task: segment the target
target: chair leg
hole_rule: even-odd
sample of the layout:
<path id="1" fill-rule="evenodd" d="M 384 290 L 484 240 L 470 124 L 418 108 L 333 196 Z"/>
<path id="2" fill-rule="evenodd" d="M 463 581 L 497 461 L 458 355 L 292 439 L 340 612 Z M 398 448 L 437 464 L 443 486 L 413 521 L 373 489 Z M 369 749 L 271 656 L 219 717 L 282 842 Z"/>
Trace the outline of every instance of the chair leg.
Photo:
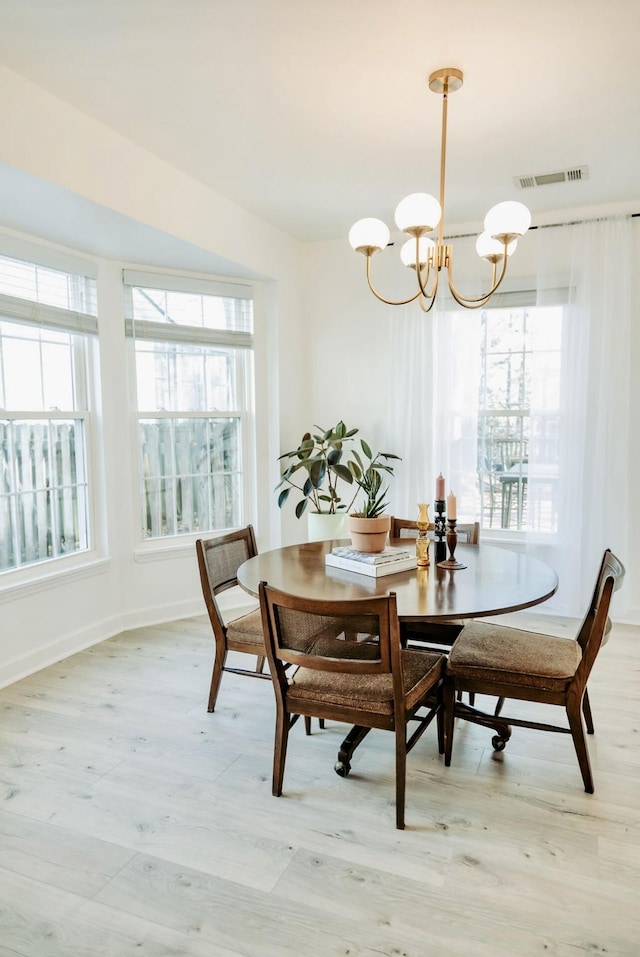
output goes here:
<path id="1" fill-rule="evenodd" d="M 309 716 L 304 716 L 305 732 L 307 736 L 311 734 L 311 717 Z"/>
<path id="2" fill-rule="evenodd" d="M 436 716 L 437 737 L 439 754 L 443 755 L 445 752 L 445 729 L 444 708 L 442 704 L 441 704 Z"/>
<path id="3" fill-rule="evenodd" d="M 215 654 L 208 704 L 208 712 L 214 712 L 216 702 L 226 659 L 227 654 L 226 649 L 216 643 Z"/>
<path id="4" fill-rule="evenodd" d="M 256 666 L 256 674 L 262 674 L 263 672 L 265 661 L 266 660 L 265 656 L 258 656 Z"/>
<path id="5" fill-rule="evenodd" d="M 279 704 L 277 708 L 274 748 L 273 779 L 272 786 L 272 795 L 281 797 L 289 730 L 290 726 L 289 716 Z"/>
<path id="6" fill-rule="evenodd" d="M 587 793 L 594 793 L 594 787 L 589 755 L 582 721 L 581 706 L 579 701 L 569 700 L 566 705 L 566 711 L 577 756 L 584 784 L 584 788 Z"/>
<path id="7" fill-rule="evenodd" d="M 396 829 L 404 829 L 405 825 L 405 802 L 406 780 L 406 758 L 407 754 L 406 739 L 406 723 L 400 727 L 396 726 Z"/>
<path id="8" fill-rule="evenodd" d="M 504 697 L 499 697 L 497 700 L 494 712 L 494 716 L 498 717 L 500 714 L 504 705 L 505 699 Z"/>
<path id="9" fill-rule="evenodd" d="M 585 688 L 582 705 L 582 709 L 588 734 L 594 734 L 594 728 L 587 688 Z"/>
<path id="10" fill-rule="evenodd" d="M 451 759 L 454 728 L 454 715 L 456 691 L 454 682 L 445 680 L 444 689 L 444 727 L 445 749 L 444 753 L 445 761 L 445 766 L 450 766 Z"/>

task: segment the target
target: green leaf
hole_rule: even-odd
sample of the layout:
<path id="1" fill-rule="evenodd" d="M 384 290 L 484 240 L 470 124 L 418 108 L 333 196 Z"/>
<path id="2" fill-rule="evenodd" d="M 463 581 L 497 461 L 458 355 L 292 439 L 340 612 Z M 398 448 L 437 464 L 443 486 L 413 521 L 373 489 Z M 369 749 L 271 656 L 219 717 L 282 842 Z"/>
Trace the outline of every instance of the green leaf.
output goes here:
<path id="1" fill-rule="evenodd" d="M 309 475 L 314 488 L 318 489 L 322 486 L 326 473 L 326 466 L 325 462 L 320 460 L 321 461 L 315 461 L 310 469 Z"/>
<path id="2" fill-rule="evenodd" d="M 303 486 L 302 491 L 305 497 L 310 496 L 314 490 L 314 486 L 311 477 L 308 477 Z"/>
<path id="3" fill-rule="evenodd" d="M 306 509 L 308 504 L 308 499 L 305 498 L 299 502 L 296 506 L 295 513 L 297 518 L 301 517 Z"/>
<path id="4" fill-rule="evenodd" d="M 294 458 L 292 457 L 298 458 L 300 454 L 300 446 L 294 450 L 289 451 L 282 454 L 278 457 L 278 461 L 285 458 Z"/>
<path id="5" fill-rule="evenodd" d="M 363 450 L 365 455 L 372 461 L 373 457 L 370 447 L 364 439 L 361 439 L 361 446 Z"/>
<path id="6" fill-rule="evenodd" d="M 303 439 L 299 448 L 299 458 L 305 458 L 309 457 L 312 452 L 314 448 L 315 444 L 310 435 L 308 433 Z"/>
<path id="7" fill-rule="evenodd" d="M 288 497 L 291 491 L 290 487 L 283 490 L 278 497 L 278 508 L 282 508 Z"/>
<path id="8" fill-rule="evenodd" d="M 332 467 L 334 471 L 341 479 L 349 484 L 353 484 L 353 477 L 352 473 L 349 468 L 341 464 L 336 464 Z"/>

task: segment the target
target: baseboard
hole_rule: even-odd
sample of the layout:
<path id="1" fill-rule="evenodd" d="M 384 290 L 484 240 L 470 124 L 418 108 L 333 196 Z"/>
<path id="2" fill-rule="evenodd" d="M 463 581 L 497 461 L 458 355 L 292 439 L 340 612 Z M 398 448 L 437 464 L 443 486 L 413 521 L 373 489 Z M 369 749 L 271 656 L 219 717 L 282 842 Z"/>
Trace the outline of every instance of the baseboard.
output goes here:
<path id="1" fill-rule="evenodd" d="M 130 629 L 155 625 L 174 620 L 201 615 L 205 612 L 203 601 L 191 600 L 160 606 L 136 609 L 124 614 L 116 614 L 77 631 L 56 639 L 48 644 L 5 663 L 0 666 L 0 688 L 10 685 L 66 658 Z"/>

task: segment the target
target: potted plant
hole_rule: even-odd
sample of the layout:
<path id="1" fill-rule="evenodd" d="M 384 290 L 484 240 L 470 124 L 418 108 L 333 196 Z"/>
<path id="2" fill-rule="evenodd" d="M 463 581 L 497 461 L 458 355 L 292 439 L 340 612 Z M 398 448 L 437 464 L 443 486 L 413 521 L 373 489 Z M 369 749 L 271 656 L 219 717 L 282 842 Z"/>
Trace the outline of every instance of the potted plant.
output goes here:
<path id="1" fill-rule="evenodd" d="M 296 517 L 301 518 L 307 511 L 309 516 L 309 539 L 347 538 L 346 515 L 353 500 L 352 496 L 345 504 L 341 493 L 344 486 L 352 486 L 354 481 L 353 463 L 345 460 L 347 450 L 358 432 L 358 428 L 348 429 L 341 419 L 336 425 L 327 430 L 314 426 L 316 433 L 305 432 L 297 448 L 279 455 L 279 460 L 288 462 L 275 491 L 281 489 L 278 498 L 278 506 L 282 508 L 294 489 L 301 494 L 295 508 Z"/>
<path id="2" fill-rule="evenodd" d="M 391 453 L 379 452 L 374 455 L 366 442 L 362 439 L 360 443 L 366 464 L 356 450 L 353 451 L 353 461 L 349 463 L 355 483 L 364 494 L 364 499 L 359 509 L 349 514 L 348 525 L 354 549 L 365 552 L 380 552 L 384 549 L 390 526 L 390 516 L 384 514 L 387 502 L 388 484 L 384 484 L 383 473 L 393 475 L 393 466 L 389 464 L 389 460 L 400 460 L 399 456 Z"/>

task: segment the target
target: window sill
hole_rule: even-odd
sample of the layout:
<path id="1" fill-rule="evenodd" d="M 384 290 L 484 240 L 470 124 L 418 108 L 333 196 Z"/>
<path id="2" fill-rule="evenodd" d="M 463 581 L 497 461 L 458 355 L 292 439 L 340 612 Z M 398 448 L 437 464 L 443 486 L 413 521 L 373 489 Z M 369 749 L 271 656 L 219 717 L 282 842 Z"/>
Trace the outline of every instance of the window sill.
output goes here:
<path id="1" fill-rule="evenodd" d="M 50 564 L 34 566 L 24 569 L 3 573 L 7 578 L 0 577 L 0 603 L 26 597 L 34 594 L 41 593 L 43 589 L 56 588 L 63 584 L 69 584 L 99 574 L 103 574 L 111 564 L 111 558 L 98 558 L 95 553 L 90 553 L 90 558 L 85 552 L 81 565 L 75 555 L 72 560 L 74 564 L 63 568 L 57 567 L 53 570 Z"/>
<path id="2" fill-rule="evenodd" d="M 136 563 L 152 562 L 180 558 L 185 553 L 195 554 L 195 541 L 200 538 L 212 538 L 224 535 L 232 531 L 237 527 L 210 531 L 194 532 L 178 536 L 168 536 L 164 538 L 157 538 L 146 541 L 138 541 L 134 548 L 134 559 Z"/>
<path id="3" fill-rule="evenodd" d="M 178 539 L 174 537 L 164 542 L 157 540 L 146 543 L 139 543 L 134 549 L 134 559 L 136 563 L 142 563 L 169 560 L 181 557 L 185 553 L 194 554 L 196 540 L 199 535 L 189 535 Z"/>

